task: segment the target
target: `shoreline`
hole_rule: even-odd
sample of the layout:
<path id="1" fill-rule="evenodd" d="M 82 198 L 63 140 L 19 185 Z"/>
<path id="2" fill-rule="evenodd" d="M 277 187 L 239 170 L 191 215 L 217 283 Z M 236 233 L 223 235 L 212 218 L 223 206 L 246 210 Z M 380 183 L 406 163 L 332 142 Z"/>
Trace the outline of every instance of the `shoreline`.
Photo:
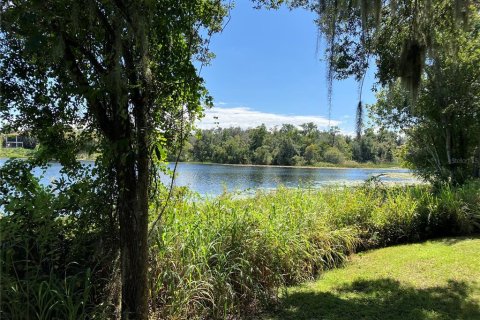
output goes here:
<path id="1" fill-rule="evenodd" d="M 177 163 L 189 164 L 212 165 L 230 166 L 241 167 L 255 167 L 272 168 L 276 168 L 309 169 L 337 169 L 341 170 L 356 169 L 381 170 L 410 170 L 410 169 L 398 166 L 388 167 L 376 167 L 348 166 L 299 166 L 277 165 L 269 165 L 247 164 L 227 164 L 207 162 L 179 162 Z M 174 162 L 170 162 L 168 163 L 174 164 Z"/>
<path id="2" fill-rule="evenodd" d="M 306 166 L 304 165 L 300 166 L 278 165 L 270 165 L 248 164 L 227 164 L 223 163 L 203 162 L 177 162 L 180 164 L 187 164 L 208 165 L 229 166 L 236 167 L 269 168 L 280 168 L 303 169 L 323 169 L 346 170 L 354 169 L 377 170 L 385 170 L 389 171 L 404 170 L 410 170 L 410 169 L 398 166 L 384 167 L 355 166 Z M 28 159 L 28 156 L 20 156 L 16 157 L 0 157 L 0 160 L 19 159 Z M 89 161 L 93 162 L 96 159 L 83 158 L 79 158 L 76 160 L 83 161 Z M 173 164 L 176 162 L 168 162 L 168 164 Z M 58 162 L 56 161 L 48 161 L 51 162 Z"/>

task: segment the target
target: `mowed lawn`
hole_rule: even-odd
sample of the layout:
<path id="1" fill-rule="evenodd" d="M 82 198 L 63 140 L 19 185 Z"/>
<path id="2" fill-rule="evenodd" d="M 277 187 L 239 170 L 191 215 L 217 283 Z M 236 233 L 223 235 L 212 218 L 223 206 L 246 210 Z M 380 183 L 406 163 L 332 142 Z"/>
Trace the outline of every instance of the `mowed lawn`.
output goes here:
<path id="1" fill-rule="evenodd" d="M 454 238 L 430 241 L 424 243 L 398 246 L 375 250 L 354 255 L 344 268 L 328 271 L 317 281 L 288 289 L 288 294 L 283 297 L 279 309 L 264 318 L 273 320 L 286 319 L 323 319 L 327 320 L 362 319 L 394 319 L 411 320 L 470 319 L 480 320 L 480 238 Z"/>

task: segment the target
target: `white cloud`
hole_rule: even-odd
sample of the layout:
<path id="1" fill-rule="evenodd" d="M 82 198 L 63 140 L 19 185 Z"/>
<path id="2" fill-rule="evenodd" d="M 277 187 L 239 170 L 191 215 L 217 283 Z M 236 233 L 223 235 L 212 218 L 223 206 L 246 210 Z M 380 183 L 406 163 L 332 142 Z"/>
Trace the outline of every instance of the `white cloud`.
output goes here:
<path id="1" fill-rule="evenodd" d="M 292 124 L 298 126 L 305 123 L 312 122 L 316 124 L 320 129 L 324 129 L 328 127 L 329 123 L 328 119 L 320 116 L 308 116 L 292 115 L 278 114 L 258 111 L 245 107 L 237 107 L 229 108 L 215 107 L 205 111 L 205 117 L 198 122 L 197 126 L 202 129 L 209 129 L 219 127 L 227 128 L 230 127 L 240 127 L 245 129 L 259 126 L 264 123 L 269 129 L 284 124 Z M 330 123 L 333 126 L 337 126 L 342 122 L 335 120 L 331 120 Z"/>

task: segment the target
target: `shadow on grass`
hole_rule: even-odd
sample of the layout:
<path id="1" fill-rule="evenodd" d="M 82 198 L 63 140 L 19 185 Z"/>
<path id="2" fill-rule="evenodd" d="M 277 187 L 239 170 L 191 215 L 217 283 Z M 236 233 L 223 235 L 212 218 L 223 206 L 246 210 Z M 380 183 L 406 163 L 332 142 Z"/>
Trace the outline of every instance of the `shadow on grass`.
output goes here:
<path id="1" fill-rule="evenodd" d="M 474 239 L 480 239 L 480 235 L 476 234 L 476 235 L 467 236 L 450 238 L 445 238 L 437 240 L 432 240 L 432 242 L 441 242 L 442 244 L 449 245 L 453 245 L 466 241 Z"/>
<path id="2" fill-rule="evenodd" d="M 351 284 L 334 288 L 332 292 L 295 292 L 284 298 L 281 310 L 273 315 L 273 319 L 343 320 L 352 319 L 356 320 L 363 319 L 384 319 L 401 320 L 406 319 L 413 320 L 480 319 L 480 307 L 478 303 L 467 298 L 472 289 L 467 283 L 454 281 L 450 281 L 446 286 L 420 289 L 405 286 L 394 280 L 386 278 L 377 280 L 362 280 L 356 281 Z"/>

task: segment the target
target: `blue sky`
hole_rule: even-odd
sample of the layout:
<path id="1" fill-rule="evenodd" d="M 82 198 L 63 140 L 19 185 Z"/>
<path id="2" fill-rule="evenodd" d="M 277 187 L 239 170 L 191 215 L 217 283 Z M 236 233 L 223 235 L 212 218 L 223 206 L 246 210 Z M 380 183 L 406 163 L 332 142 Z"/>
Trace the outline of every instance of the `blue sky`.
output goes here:
<path id="1" fill-rule="evenodd" d="M 326 63 L 322 61 L 324 45 L 320 40 L 317 53 L 318 33 L 314 23 L 315 15 L 310 12 L 298 9 L 291 11 L 285 8 L 278 10 L 257 10 L 252 8 L 252 2 L 245 0 L 238 0 L 231 12 L 231 18 L 223 33 L 215 35 L 211 41 L 210 48 L 217 56 L 209 66 L 203 68 L 201 75 L 206 81 L 207 87 L 214 98 L 216 105 L 214 109 L 207 112 L 206 118 L 198 125 L 204 128 L 211 127 L 215 121 L 226 127 L 233 125 L 245 127 L 254 126 L 266 121 L 269 126 L 286 122 L 298 124 L 310 119 L 322 128 L 328 126 L 327 84 L 326 79 Z M 331 114 L 332 125 L 338 124 L 343 132 L 354 132 L 355 111 L 358 100 L 358 84 L 352 79 L 334 83 L 333 100 Z M 363 92 L 363 103 L 371 103 L 375 101 L 374 95 L 370 90 L 374 80 L 372 71 L 367 75 Z M 212 117 L 216 115 L 219 119 L 214 121 Z"/>

